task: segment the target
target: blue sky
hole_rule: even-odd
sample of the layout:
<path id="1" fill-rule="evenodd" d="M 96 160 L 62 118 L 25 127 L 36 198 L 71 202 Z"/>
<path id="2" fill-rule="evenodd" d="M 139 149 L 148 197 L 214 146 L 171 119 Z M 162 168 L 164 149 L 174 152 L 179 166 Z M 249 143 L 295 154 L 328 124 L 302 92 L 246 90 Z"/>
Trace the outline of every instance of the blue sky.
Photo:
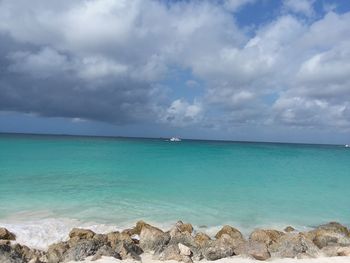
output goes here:
<path id="1" fill-rule="evenodd" d="M 169 137 L 175 135 L 188 138 L 262 141 L 277 141 L 323 143 L 350 143 L 350 1 L 334 0 L 236 0 L 191 1 L 117 0 L 44 1 L 2 0 L 0 4 L 0 132 L 17 132 L 154 137 Z"/>

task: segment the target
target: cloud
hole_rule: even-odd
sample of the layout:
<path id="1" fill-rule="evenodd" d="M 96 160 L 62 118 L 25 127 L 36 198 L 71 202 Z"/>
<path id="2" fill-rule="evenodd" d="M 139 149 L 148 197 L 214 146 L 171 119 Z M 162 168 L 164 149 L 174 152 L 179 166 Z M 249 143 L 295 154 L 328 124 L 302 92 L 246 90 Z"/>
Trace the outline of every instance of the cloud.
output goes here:
<path id="1" fill-rule="evenodd" d="M 170 2 L 146 0 L 68 1 L 50 2 L 42 0 L 29 1 L 17 0 L 2 0 L 0 4 L 0 61 L 2 72 L 2 80 L 0 84 L 0 110 L 8 110 L 33 113 L 38 115 L 102 121 L 119 124 L 135 122 L 158 123 L 173 126 L 213 127 L 230 130 L 243 125 L 261 125 L 318 128 L 349 130 L 349 123 L 350 27 L 350 13 L 338 14 L 332 11 L 309 22 L 299 15 L 311 16 L 315 14 L 312 1 L 284 1 L 282 9 L 289 12 L 282 12 L 272 20 L 257 26 L 252 33 L 237 25 L 235 16 L 245 4 L 247 8 L 256 1 L 182 1 Z M 174 70 L 180 73 L 190 72 L 183 84 L 186 88 L 185 94 L 166 83 Z"/>
<path id="2" fill-rule="evenodd" d="M 302 14 L 309 17 L 314 15 L 315 13 L 313 6 L 315 0 L 284 0 L 283 4 L 285 9 L 292 12 Z"/>
<path id="3" fill-rule="evenodd" d="M 166 123 L 170 123 L 170 124 L 178 127 L 187 126 L 189 122 L 190 123 L 192 124 L 195 123 L 200 123 L 202 119 L 201 113 L 202 111 L 202 107 L 199 102 L 195 102 L 192 104 L 188 103 L 188 102 L 181 99 L 180 99 L 173 101 L 171 104 L 165 111 L 161 116 L 161 120 Z"/>

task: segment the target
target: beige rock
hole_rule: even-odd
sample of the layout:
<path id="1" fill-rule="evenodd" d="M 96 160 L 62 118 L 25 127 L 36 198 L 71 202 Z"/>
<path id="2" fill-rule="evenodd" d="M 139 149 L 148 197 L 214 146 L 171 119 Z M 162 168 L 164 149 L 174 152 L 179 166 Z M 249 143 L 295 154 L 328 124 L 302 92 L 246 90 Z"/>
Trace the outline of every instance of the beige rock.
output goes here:
<path id="1" fill-rule="evenodd" d="M 330 223 L 319 226 L 318 229 L 322 229 L 330 232 L 334 232 L 336 233 L 343 234 L 345 236 L 350 237 L 350 232 L 348 228 L 344 226 L 337 222 L 330 222 Z"/>
<path id="2" fill-rule="evenodd" d="M 16 238 L 15 234 L 13 234 L 13 233 L 9 231 L 5 228 L 0 227 L 0 240 L 15 240 Z"/>
<path id="3" fill-rule="evenodd" d="M 69 235 L 70 238 L 85 239 L 92 239 L 95 235 L 96 234 L 92 231 L 88 229 L 73 228 L 70 232 Z"/>
<path id="4" fill-rule="evenodd" d="M 183 223 L 182 221 L 178 221 L 176 225 L 176 226 L 180 232 L 187 232 L 191 234 L 193 231 L 193 226 L 189 223 Z"/>
<path id="5" fill-rule="evenodd" d="M 288 233 L 291 232 L 295 231 L 295 230 L 292 226 L 288 226 L 283 230 Z"/>
<path id="6" fill-rule="evenodd" d="M 252 232 L 249 237 L 249 240 L 259 242 L 261 242 L 267 245 L 268 246 L 276 242 L 277 242 L 278 239 L 284 235 L 285 235 L 283 232 L 275 230 L 267 230 L 259 229 Z"/>
<path id="7" fill-rule="evenodd" d="M 207 234 L 200 232 L 196 234 L 194 238 L 195 243 L 200 247 L 204 247 L 211 239 Z"/>
<path id="8" fill-rule="evenodd" d="M 228 225 L 225 225 L 215 236 L 215 238 L 219 239 L 224 234 L 229 235 L 231 238 L 236 239 L 243 239 L 243 237 L 240 231 L 235 228 Z"/>
<path id="9" fill-rule="evenodd" d="M 119 233 L 121 232 L 111 232 L 106 235 L 107 237 L 107 243 L 113 248 L 115 248 L 118 242 L 125 241 L 127 243 L 133 243 L 133 241 L 129 235 L 125 232 Z"/>

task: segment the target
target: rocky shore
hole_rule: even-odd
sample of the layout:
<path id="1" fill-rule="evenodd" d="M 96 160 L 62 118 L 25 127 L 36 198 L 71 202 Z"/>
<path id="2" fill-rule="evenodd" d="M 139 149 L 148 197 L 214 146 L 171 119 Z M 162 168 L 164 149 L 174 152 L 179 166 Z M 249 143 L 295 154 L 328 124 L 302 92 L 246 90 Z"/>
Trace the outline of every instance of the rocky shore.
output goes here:
<path id="1" fill-rule="evenodd" d="M 291 227 L 286 227 L 283 231 L 268 229 L 258 229 L 252 232 L 248 237 L 244 237 L 239 230 L 231 226 L 225 225 L 213 238 L 202 232 L 196 232 L 190 224 L 179 221 L 169 231 L 165 231 L 139 220 L 135 227 L 118 232 L 112 232 L 105 234 L 99 234 L 87 229 L 76 228 L 72 229 L 67 240 L 62 242 L 50 245 L 46 251 L 37 250 L 17 243 L 15 234 L 0 226 L 0 263 L 53 263 L 77 261 L 81 261 L 88 258 L 94 261 L 104 257 L 111 257 L 121 260 L 131 259 L 138 262 L 144 253 L 150 254 L 154 260 L 173 260 L 187 263 L 203 260 L 211 261 L 238 255 L 244 257 L 262 261 L 277 258 L 308 258 L 350 256 L 350 230 L 341 224 L 334 222 L 319 226 L 310 231 L 300 232 Z"/>

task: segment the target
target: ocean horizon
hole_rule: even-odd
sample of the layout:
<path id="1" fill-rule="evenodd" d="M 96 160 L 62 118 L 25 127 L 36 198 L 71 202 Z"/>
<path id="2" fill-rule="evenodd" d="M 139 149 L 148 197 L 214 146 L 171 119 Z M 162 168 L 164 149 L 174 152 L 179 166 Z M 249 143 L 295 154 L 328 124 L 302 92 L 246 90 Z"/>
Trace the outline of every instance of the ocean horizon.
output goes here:
<path id="1" fill-rule="evenodd" d="M 184 140 L 180 142 L 171 142 L 161 139 L 114 137 L 0 134 L 0 199 L 5 206 L 0 206 L 0 225 L 21 233 L 18 240 L 28 242 L 35 247 L 45 247 L 48 243 L 64 238 L 72 227 L 83 226 L 102 231 L 106 231 L 131 227 L 140 219 L 167 228 L 179 220 L 192 223 L 196 228 L 213 234 L 223 225 L 227 224 L 235 226 L 247 234 L 255 228 L 262 227 L 281 229 L 288 225 L 303 231 L 323 223 L 337 221 L 349 226 L 350 213 L 347 206 L 350 195 L 348 188 L 350 181 L 350 150 L 340 145 L 319 145 L 307 144 Z"/>

